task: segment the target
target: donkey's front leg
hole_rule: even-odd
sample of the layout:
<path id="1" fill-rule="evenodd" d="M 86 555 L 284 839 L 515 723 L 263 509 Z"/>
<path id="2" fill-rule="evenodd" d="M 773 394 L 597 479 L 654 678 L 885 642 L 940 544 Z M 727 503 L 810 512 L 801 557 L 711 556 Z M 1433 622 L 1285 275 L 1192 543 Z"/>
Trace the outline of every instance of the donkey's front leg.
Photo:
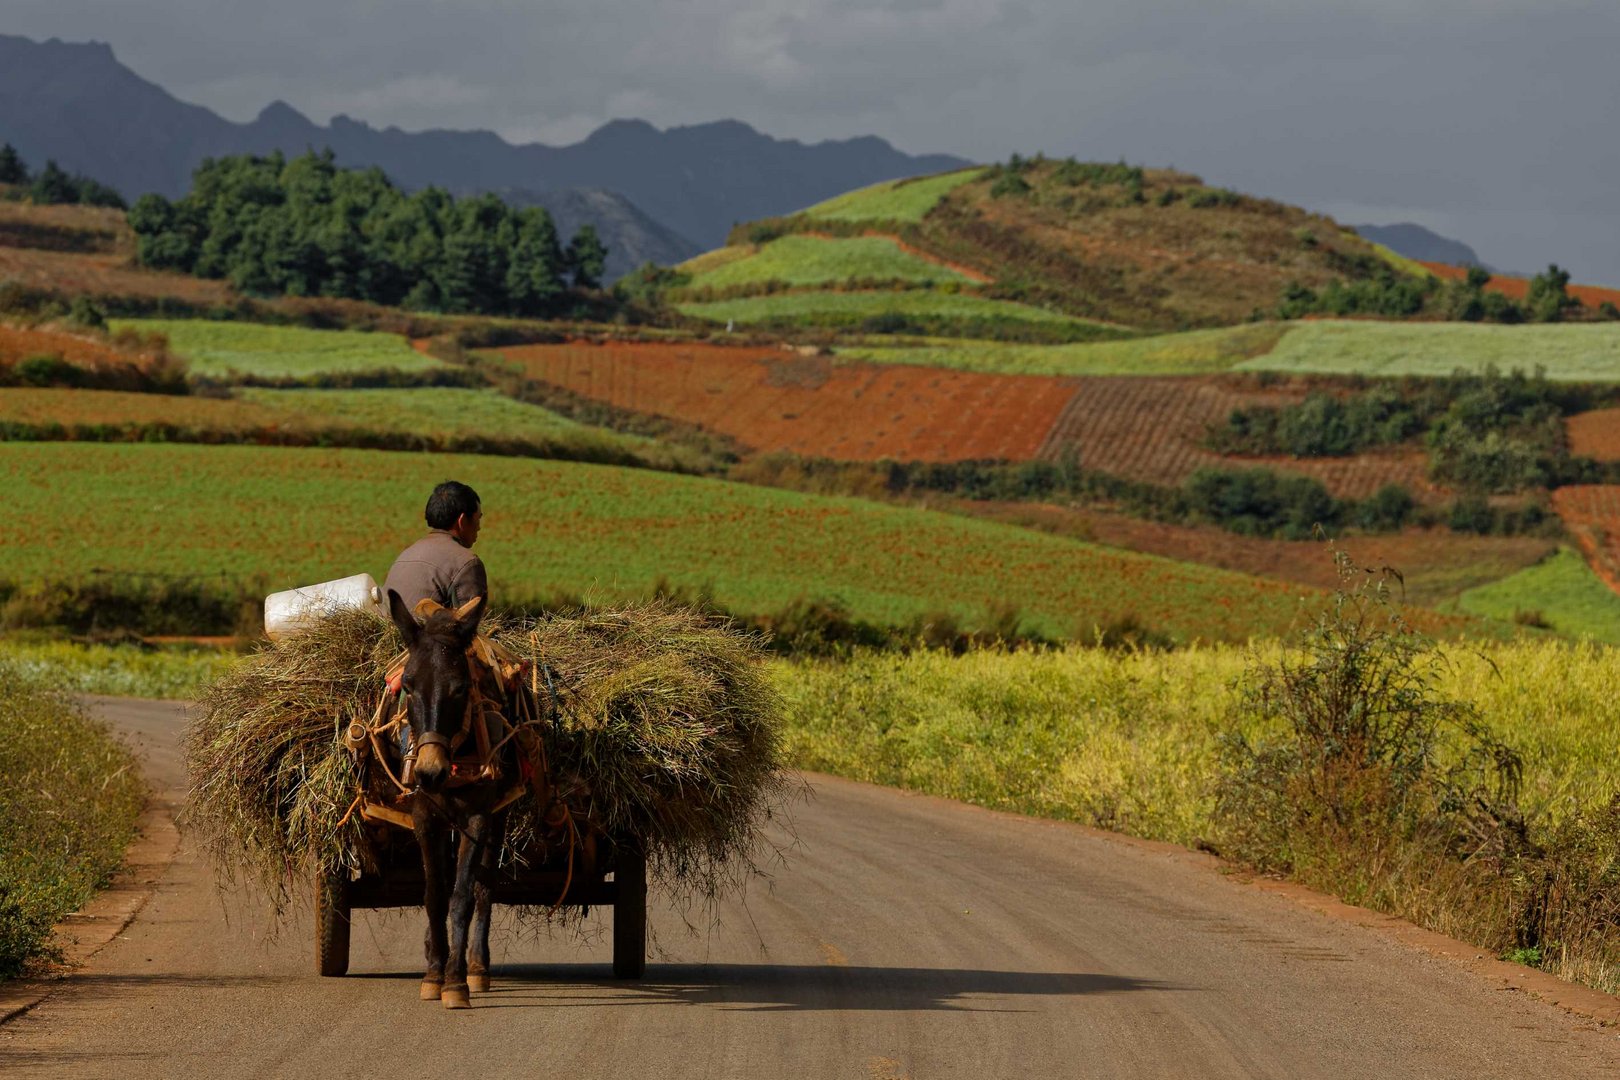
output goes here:
<path id="1" fill-rule="evenodd" d="M 473 883 L 481 848 L 488 834 L 490 816 L 486 813 L 468 814 L 456 855 L 454 889 L 450 902 L 450 928 L 449 953 L 441 1000 L 446 1008 L 466 1008 L 470 1005 L 467 981 L 467 942 L 474 904 Z"/>
<path id="2" fill-rule="evenodd" d="M 473 920 L 470 933 L 467 974 L 469 990 L 475 993 L 488 992 L 490 984 L 490 953 L 489 938 L 493 899 L 493 889 L 498 871 L 499 855 L 504 842 L 506 815 L 504 811 L 494 815 L 491 820 L 488 834 L 478 853 L 473 892 L 474 902 Z"/>
<path id="3" fill-rule="evenodd" d="M 421 985 L 420 996 L 422 1000 L 438 1000 L 441 996 L 448 946 L 445 923 L 449 900 L 447 886 L 450 870 L 446 858 L 446 834 L 442 823 L 433 820 L 428 813 L 417 813 L 415 820 L 415 833 L 422 857 L 424 876 L 424 905 L 427 917 L 427 927 L 424 943 L 427 969 Z"/>

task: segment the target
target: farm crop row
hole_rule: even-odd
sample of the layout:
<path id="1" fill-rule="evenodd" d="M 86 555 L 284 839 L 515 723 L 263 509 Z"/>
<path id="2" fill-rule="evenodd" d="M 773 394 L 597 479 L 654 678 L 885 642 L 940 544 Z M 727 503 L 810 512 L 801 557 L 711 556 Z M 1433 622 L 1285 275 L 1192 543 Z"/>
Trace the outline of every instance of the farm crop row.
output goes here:
<path id="1" fill-rule="evenodd" d="M 525 346 L 503 350 L 505 356 L 522 364 L 530 377 L 621 408 L 661 415 L 710 428 L 755 449 L 852 460 L 881 459 L 943 461 L 989 458 L 1031 460 L 1074 390 L 1059 380 L 833 362 L 824 357 L 804 357 L 777 350 L 667 344 Z"/>
<path id="2" fill-rule="evenodd" d="M 801 324 L 807 326 L 859 328 L 883 317 L 908 317 L 915 320 L 954 320 L 1010 329 L 1025 325 L 1082 332 L 1096 325 L 1042 308 L 967 294 L 917 290 L 893 291 L 823 291 L 789 292 L 702 303 L 678 304 L 682 313 L 711 322 L 776 325 Z"/>
<path id="3" fill-rule="evenodd" d="M 1545 369 L 1549 378 L 1563 381 L 1620 382 L 1620 323 L 1571 323 L 1509 326 L 1468 323 L 1348 321 L 1315 320 L 1296 323 L 1272 350 L 1236 366 L 1238 370 L 1377 376 L 1444 376 L 1460 369 L 1477 375 L 1491 365 L 1503 371 Z"/>
<path id="4" fill-rule="evenodd" d="M 776 610 L 798 597 L 839 597 L 855 617 L 897 625 L 937 612 L 952 613 L 968 626 L 984 625 L 994 612 L 1016 607 L 1030 630 L 1063 636 L 1129 616 L 1176 637 L 1237 640 L 1284 632 L 1297 614 L 1299 588 L 949 515 L 645 471 L 485 457 L 257 447 L 128 446 L 0 444 L 0 472 L 10 496 L 10 511 L 0 529 L 9 575 L 23 580 L 82 575 L 94 567 L 127 573 L 262 577 L 275 589 L 367 571 L 381 578 L 395 553 L 420 532 L 424 494 L 448 475 L 473 483 L 485 500 L 487 526 L 479 547 L 498 589 L 619 597 L 640 594 L 659 578 L 687 588 L 709 588 L 718 601 L 740 612 Z"/>
<path id="5" fill-rule="evenodd" d="M 153 319 L 118 319 L 109 324 L 114 331 L 127 328 L 144 333 L 165 334 L 173 351 L 187 360 L 191 373 L 220 379 L 242 374 L 269 379 L 352 372 L 392 371 L 415 372 L 443 367 L 442 362 L 417 350 L 402 336 L 378 332 L 323 330 L 232 321 Z"/>
<path id="6" fill-rule="evenodd" d="M 802 212 L 806 217 L 822 220 L 852 222 L 919 222 L 950 192 L 982 175 L 983 169 L 972 168 L 934 176 L 884 182 L 841 195 L 808 208 Z"/>
<path id="7" fill-rule="evenodd" d="M 894 363 L 996 373 L 1067 376 L 1112 375 L 1190 375 L 1219 373 L 1270 350 L 1288 329 L 1283 324 L 1265 323 L 1210 330 L 1190 331 L 1131 339 L 1051 345 L 943 340 L 922 346 L 851 345 L 838 347 L 838 355 L 875 363 Z"/>

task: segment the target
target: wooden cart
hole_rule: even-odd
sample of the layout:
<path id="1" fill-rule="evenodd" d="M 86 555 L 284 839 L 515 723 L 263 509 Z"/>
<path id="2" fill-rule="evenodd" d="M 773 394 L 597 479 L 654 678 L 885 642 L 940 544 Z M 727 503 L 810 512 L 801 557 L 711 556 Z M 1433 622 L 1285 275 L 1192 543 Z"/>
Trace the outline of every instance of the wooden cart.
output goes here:
<path id="1" fill-rule="evenodd" d="M 544 865 L 504 871 L 494 888 L 494 903 L 530 907 L 572 906 L 613 908 L 612 969 L 615 978 L 636 979 L 644 974 L 646 943 L 646 857 L 643 849 L 633 838 L 621 837 L 609 842 L 598 856 L 596 872 L 588 877 L 569 873 L 567 865 Z M 339 875 L 321 875 L 315 883 L 315 939 L 317 966 L 320 976 L 343 976 L 348 972 L 352 911 L 361 908 L 413 907 L 422 905 L 424 888 L 421 861 L 414 837 L 398 829 L 378 833 L 378 873 L 364 873 L 355 881 Z"/>

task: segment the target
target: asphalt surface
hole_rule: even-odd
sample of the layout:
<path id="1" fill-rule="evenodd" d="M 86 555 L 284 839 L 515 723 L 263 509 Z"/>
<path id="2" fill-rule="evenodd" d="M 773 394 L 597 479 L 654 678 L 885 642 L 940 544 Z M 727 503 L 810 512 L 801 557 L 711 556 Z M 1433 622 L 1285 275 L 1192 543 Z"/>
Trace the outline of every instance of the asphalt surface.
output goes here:
<path id="1" fill-rule="evenodd" d="M 692 935 L 679 916 L 653 904 L 660 948 L 640 983 L 612 980 L 607 939 L 514 937 L 507 919 L 496 928 L 494 988 L 461 1013 L 417 1001 L 422 925 L 417 911 L 357 916 L 350 978 L 317 978 L 307 918 L 272 934 L 259 908 L 215 887 L 211 869 L 183 844 L 146 906 L 125 932 L 42 1004 L 0 1028 L 0 1073 L 7 1077 L 670 1077 L 952 1078 L 1103 1077 L 1109 1078 L 1620 1077 L 1620 1036 L 1519 994 L 1505 993 L 1457 965 L 1211 871 L 1207 864 L 1082 830 L 819 777 L 814 798 L 795 812 L 800 848 L 770 882 L 722 910 L 719 930 Z M 145 749 L 152 782 L 173 796 L 182 785 L 176 746 L 184 715 L 172 704 L 104 701 L 97 707 Z"/>

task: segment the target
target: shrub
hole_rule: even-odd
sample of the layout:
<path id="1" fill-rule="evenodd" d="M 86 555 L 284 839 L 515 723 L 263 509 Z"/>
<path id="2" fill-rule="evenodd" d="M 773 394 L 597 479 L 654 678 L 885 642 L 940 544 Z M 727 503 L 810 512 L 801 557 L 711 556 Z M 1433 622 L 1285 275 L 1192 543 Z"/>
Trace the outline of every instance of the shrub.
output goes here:
<path id="1" fill-rule="evenodd" d="M 997 199 L 1012 197 L 1022 197 L 1028 195 L 1032 189 L 1030 184 L 1020 175 L 1016 172 L 1006 172 L 995 181 L 990 190 L 990 196 Z"/>
<path id="2" fill-rule="evenodd" d="M 1217 817 L 1223 851 L 1259 868 L 1287 873 L 1358 903 L 1398 904 L 1406 890 L 1420 888 L 1436 864 L 1466 859 L 1501 822 L 1515 818 L 1521 761 L 1513 750 L 1490 733 L 1476 707 L 1445 696 L 1438 688 L 1447 662 L 1431 640 L 1413 630 L 1394 601 L 1391 574 L 1363 572 L 1342 551 L 1334 553 L 1342 585 L 1306 634 L 1298 651 L 1252 663 L 1243 680 L 1240 711 L 1222 745 Z"/>

